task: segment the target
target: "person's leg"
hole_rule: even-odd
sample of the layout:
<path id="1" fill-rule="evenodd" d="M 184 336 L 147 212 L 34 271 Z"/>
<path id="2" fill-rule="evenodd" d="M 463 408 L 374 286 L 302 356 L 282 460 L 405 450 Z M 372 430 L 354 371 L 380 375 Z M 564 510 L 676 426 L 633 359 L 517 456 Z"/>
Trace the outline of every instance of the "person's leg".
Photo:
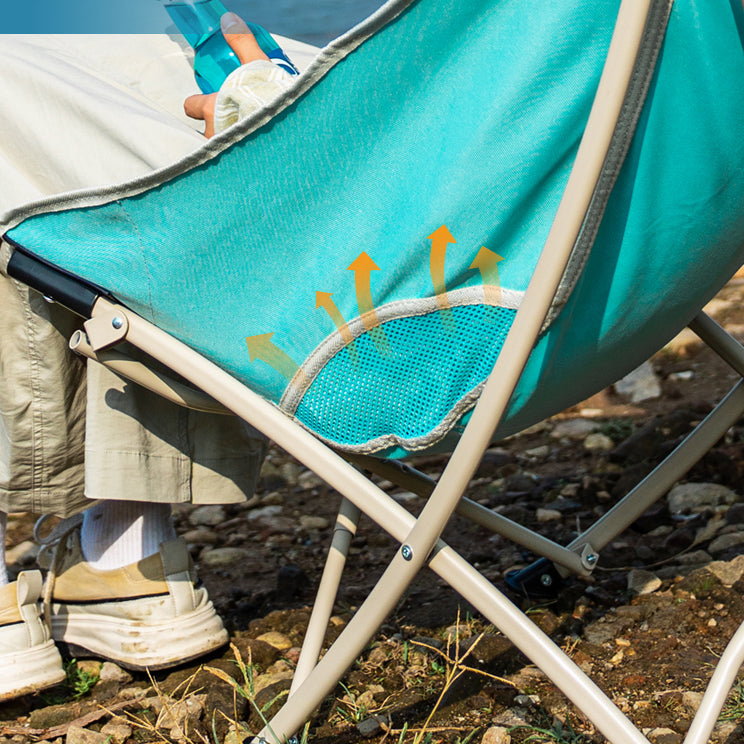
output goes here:
<path id="1" fill-rule="evenodd" d="M 171 504 L 142 501 L 101 501 L 84 511 L 81 529 L 81 547 L 83 555 L 92 568 L 103 571 L 120 568 L 139 561 L 159 551 L 161 543 L 177 539 L 171 516 Z"/>
<path id="2" fill-rule="evenodd" d="M 3 275 L 7 254 L 0 262 L 0 375 L 0 509 L 70 514 L 90 504 L 87 497 L 115 500 L 92 508 L 84 533 L 85 550 L 80 545 L 80 521 L 68 523 L 50 569 L 53 637 L 134 667 L 164 667 L 199 655 L 227 639 L 205 591 L 194 586 L 193 569 L 183 541 L 161 540 L 172 536 L 167 507 L 143 502 L 235 501 L 252 488 L 264 446 L 241 425 L 178 410 L 95 366 L 88 369 L 66 349 L 66 339 L 79 321 Z M 100 186 L 132 178 L 179 159 L 204 141 L 183 121 L 181 84 L 191 73 L 187 65 L 168 86 L 147 77 L 160 60 L 136 58 L 136 39 L 122 36 L 120 47 L 94 37 L 83 42 L 101 49 L 74 49 L 80 38 L 45 39 L 50 48 L 39 48 L 39 39 L 4 41 L 0 96 L 15 103 L 0 110 L 0 146 L 12 144 L 14 157 L 0 160 L 0 235 L 11 222 L 17 205 L 60 191 Z M 53 683 L 61 671 L 59 656 L 48 651 L 51 642 L 39 629 L 36 573 L 32 580 L 22 574 L 0 594 L 0 669 L 13 664 L 22 676 L 0 687 L 0 699 Z M 29 649 L 15 642 L 18 622 L 28 625 Z M 172 107 L 147 100 L 154 89 L 170 94 Z M 94 71 L 87 64 L 108 54 L 113 58 Z M 114 72 L 129 61 L 135 66 L 118 78 Z M 127 89 L 127 80 L 139 80 L 137 91 Z"/>

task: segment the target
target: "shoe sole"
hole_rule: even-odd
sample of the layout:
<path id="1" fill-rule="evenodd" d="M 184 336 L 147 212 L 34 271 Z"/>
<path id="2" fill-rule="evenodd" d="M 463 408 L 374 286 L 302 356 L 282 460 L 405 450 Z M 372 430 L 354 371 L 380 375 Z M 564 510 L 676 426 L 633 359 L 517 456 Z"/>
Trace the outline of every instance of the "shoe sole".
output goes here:
<path id="1" fill-rule="evenodd" d="M 0 701 L 4 701 L 51 687 L 62 682 L 67 677 L 62 665 L 62 659 L 53 641 L 49 640 L 27 650 L 7 655 L 0 656 Z"/>
<path id="2" fill-rule="evenodd" d="M 83 656 L 89 655 L 114 662 L 127 669 L 138 671 L 164 669 L 196 659 L 226 644 L 228 640 L 228 635 L 211 602 L 202 607 L 167 620 L 155 622 L 135 621 L 92 613 L 55 614 L 52 618 L 52 637 L 56 641 L 67 646 L 72 655 Z"/>

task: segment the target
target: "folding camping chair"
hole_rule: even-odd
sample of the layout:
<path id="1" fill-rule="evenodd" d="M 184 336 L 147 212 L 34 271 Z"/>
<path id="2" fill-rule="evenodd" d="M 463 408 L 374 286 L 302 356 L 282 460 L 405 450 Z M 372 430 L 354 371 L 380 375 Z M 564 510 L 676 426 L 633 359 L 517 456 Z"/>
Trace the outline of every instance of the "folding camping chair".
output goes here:
<path id="1" fill-rule="evenodd" d="M 67 195 L 21 208 L 3 239 L 14 249 L 7 272 L 89 320 L 72 341 L 76 349 L 187 405 L 231 411 L 260 429 L 343 495 L 337 525 L 290 697 L 257 739 L 280 743 L 299 729 L 371 638 L 419 570 L 428 565 L 508 637 L 616 744 L 647 741 L 598 687 L 503 595 L 439 537 L 455 509 L 569 570 L 587 576 L 597 564 L 599 550 L 667 489 L 744 411 L 741 382 L 686 442 L 614 510 L 565 548 L 463 498 L 488 443 L 576 403 L 634 368 L 688 323 L 742 375 L 744 348 L 699 312 L 744 260 L 744 101 L 736 86 L 744 71 L 742 6 L 732 0 L 594 0 L 551 4 L 512 0 L 392 0 L 364 23 L 329 46 L 284 97 L 174 166 L 116 189 Z M 383 575 L 336 642 L 317 660 L 351 537 L 363 512 L 401 544 Z M 705 743 L 744 657 L 744 625 L 722 656 L 685 741 Z M 373 484 L 365 471 L 379 472 L 429 497 L 417 519 Z M 398 462 L 415 453 L 451 450 L 450 459 L 436 484 Z M 111 347 L 125 340 L 193 384 L 202 394 L 149 371 Z"/>

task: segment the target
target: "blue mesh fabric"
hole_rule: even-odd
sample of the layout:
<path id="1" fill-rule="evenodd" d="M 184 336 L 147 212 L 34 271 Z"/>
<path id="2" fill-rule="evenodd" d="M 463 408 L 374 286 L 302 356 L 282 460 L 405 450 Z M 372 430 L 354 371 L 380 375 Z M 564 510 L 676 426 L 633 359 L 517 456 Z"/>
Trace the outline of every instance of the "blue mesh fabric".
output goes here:
<path id="1" fill-rule="evenodd" d="M 380 352 L 381 343 L 367 333 L 355 340 L 355 356 L 345 348 L 330 359 L 315 379 L 299 405 L 296 415 L 301 422 L 324 437 L 348 447 L 366 446 L 369 450 L 387 449 L 396 445 L 408 450 L 422 449 L 433 444 L 432 434 L 449 417 L 459 418 L 474 402 L 464 398 L 486 379 L 499 353 L 516 311 L 492 306 L 475 305 L 451 308 L 452 317 L 449 321 L 436 311 L 423 315 L 396 319 L 382 324 L 380 329 L 385 335 L 386 352 Z"/>

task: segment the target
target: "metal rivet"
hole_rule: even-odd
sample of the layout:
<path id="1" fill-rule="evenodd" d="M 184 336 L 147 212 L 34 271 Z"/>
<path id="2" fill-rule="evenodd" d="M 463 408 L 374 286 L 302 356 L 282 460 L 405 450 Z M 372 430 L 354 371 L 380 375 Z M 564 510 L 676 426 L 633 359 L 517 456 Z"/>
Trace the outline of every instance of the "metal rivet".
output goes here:
<path id="1" fill-rule="evenodd" d="M 122 328 L 124 324 L 124 322 L 123 318 L 117 316 L 112 319 L 111 324 L 112 322 L 112 327 L 117 330 Z"/>
<path id="2" fill-rule="evenodd" d="M 598 555 L 594 553 L 589 553 L 585 558 L 587 564 L 592 565 L 596 564 L 598 560 Z"/>
<path id="3" fill-rule="evenodd" d="M 402 545 L 401 552 L 402 556 L 406 561 L 410 561 L 413 557 L 413 552 L 412 548 L 408 545 Z"/>
<path id="4" fill-rule="evenodd" d="M 547 587 L 551 586 L 553 582 L 553 578 L 548 574 L 542 574 L 540 578 L 540 582 L 543 586 Z"/>

